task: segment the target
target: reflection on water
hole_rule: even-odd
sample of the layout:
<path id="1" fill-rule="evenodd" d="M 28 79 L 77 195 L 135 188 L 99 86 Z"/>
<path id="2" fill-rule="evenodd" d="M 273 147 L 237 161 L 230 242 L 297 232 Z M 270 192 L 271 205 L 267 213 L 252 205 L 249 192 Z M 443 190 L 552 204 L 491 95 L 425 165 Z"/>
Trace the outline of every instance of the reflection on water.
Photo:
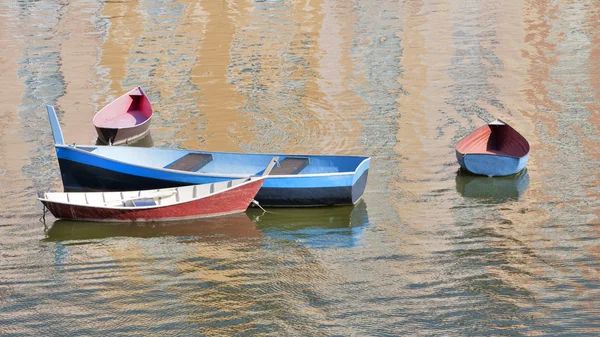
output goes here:
<path id="1" fill-rule="evenodd" d="M 357 245 L 361 232 L 370 225 L 367 210 L 366 203 L 361 200 L 356 206 L 349 206 L 323 207 L 313 209 L 299 208 L 287 208 L 269 210 L 265 212 L 257 208 L 250 208 L 247 212 L 259 228 L 268 237 L 277 241 L 282 241 L 286 240 L 315 248 L 350 247 Z"/>
<path id="2" fill-rule="evenodd" d="M 470 198 L 484 199 L 489 202 L 494 203 L 499 203 L 511 200 L 518 200 L 526 189 L 529 183 L 529 176 L 526 168 L 514 175 L 499 177 L 488 177 L 479 175 L 475 175 L 461 168 L 457 171 L 456 178 L 456 189 L 463 197 Z"/>
<path id="3" fill-rule="evenodd" d="M 152 147 L 154 146 L 154 142 L 152 137 L 152 133 L 150 130 L 145 136 L 133 142 L 134 143 L 123 144 L 120 146 L 144 147 Z M 96 145 L 106 145 L 96 138 L 95 146 Z"/>
<path id="4" fill-rule="evenodd" d="M 600 80 L 598 0 L 548 1 L 340 1 L 146 0 L 142 1 L 65 0 L 58 1 L 0 1 L 0 260 L 0 335 L 272 335 L 348 336 L 451 335 L 599 335 L 600 195 L 598 188 Z M 60 176 L 44 105 L 56 105 L 67 143 L 94 142 L 95 132 L 91 122 L 95 111 L 138 84 L 146 89 L 155 110 L 151 136 L 133 145 L 229 151 L 361 154 L 373 156 L 363 204 L 347 208 L 248 210 L 246 217 L 148 227 L 141 225 L 109 226 L 57 221 L 46 233 L 38 221 L 41 210 L 36 191 L 60 189 Z M 493 116 L 512 122 L 532 145 L 527 170 L 516 176 L 488 178 L 458 173 L 453 147 L 461 137 Z"/>
<path id="5" fill-rule="evenodd" d="M 355 206 L 321 207 L 315 209 L 301 208 L 285 208 L 264 211 L 258 208 L 251 208 L 245 213 L 228 216 L 177 222 L 135 223 L 101 223 L 64 220 L 56 220 L 47 230 L 45 242 L 87 241 L 119 237 L 143 238 L 164 237 L 187 237 L 206 242 L 223 240 L 249 238 L 259 238 L 265 236 L 275 241 L 289 241 L 315 248 L 350 247 L 357 245 L 362 231 L 370 225 L 365 201 L 361 201 Z"/>
<path id="6" fill-rule="evenodd" d="M 247 215 L 243 213 L 237 215 L 177 222 L 135 223 L 128 224 L 120 223 L 102 223 L 56 220 L 47 232 L 47 236 L 44 241 L 53 242 L 79 240 L 94 240 L 118 237 L 144 238 L 173 236 L 180 237 L 196 237 L 205 241 L 256 237 L 260 237 L 261 233 Z"/>

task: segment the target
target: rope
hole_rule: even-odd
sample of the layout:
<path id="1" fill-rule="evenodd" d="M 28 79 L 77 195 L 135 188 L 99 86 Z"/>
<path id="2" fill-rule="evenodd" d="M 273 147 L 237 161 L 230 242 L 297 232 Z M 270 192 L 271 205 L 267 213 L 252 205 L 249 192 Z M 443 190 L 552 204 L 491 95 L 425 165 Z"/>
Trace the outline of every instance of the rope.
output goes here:
<path id="1" fill-rule="evenodd" d="M 275 212 L 273 212 L 265 210 L 259 203 L 257 200 L 253 199 L 251 203 L 255 205 L 261 209 L 262 211 L 263 209 L 263 214 L 259 215 L 261 216 L 265 214 L 265 213 L 278 214 Z"/>
<path id="2" fill-rule="evenodd" d="M 45 217 L 47 212 L 48 212 L 48 209 L 45 204 L 42 203 L 43 208 L 43 212 L 41 217 L 37 220 L 44 224 L 45 227 L 46 225 L 46 221 Z"/>
<path id="3" fill-rule="evenodd" d="M 263 210 L 264 213 L 263 214 L 267 212 L 259 203 L 259 202 L 254 199 L 252 200 L 252 204 L 256 205 L 258 207 Z"/>

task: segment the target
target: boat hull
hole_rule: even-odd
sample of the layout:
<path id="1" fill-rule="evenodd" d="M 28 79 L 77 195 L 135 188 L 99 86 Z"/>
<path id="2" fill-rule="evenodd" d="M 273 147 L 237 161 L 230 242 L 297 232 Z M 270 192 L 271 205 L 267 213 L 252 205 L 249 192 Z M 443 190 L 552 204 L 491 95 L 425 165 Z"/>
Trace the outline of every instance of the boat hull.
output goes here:
<path id="1" fill-rule="evenodd" d="M 85 221 L 116 222 L 137 222 L 160 221 L 171 221 L 191 219 L 213 217 L 243 212 L 246 210 L 263 183 L 263 178 L 227 191 L 187 202 L 165 206 L 138 208 L 98 207 L 54 202 L 45 200 L 40 200 L 55 217 L 61 219 Z"/>
<path id="2" fill-rule="evenodd" d="M 488 176 L 506 176 L 515 174 L 519 172 L 526 166 L 529 156 L 530 146 L 528 142 L 522 135 L 509 125 L 498 119 L 479 128 L 469 134 L 459 141 L 455 147 L 457 161 L 462 168 L 474 174 Z"/>
<path id="3" fill-rule="evenodd" d="M 506 176 L 515 174 L 524 169 L 528 161 L 529 154 L 522 157 L 514 157 L 495 154 L 462 154 L 457 151 L 456 154 L 457 160 L 460 166 L 470 172 L 475 174 L 489 176 Z"/>
<path id="4" fill-rule="evenodd" d="M 65 192 L 104 191 L 131 191 L 145 189 L 156 189 L 189 185 L 210 183 L 232 179 L 224 176 L 191 175 L 172 172 L 168 175 L 158 170 L 139 171 L 133 166 L 112 165 L 108 162 L 98 165 L 65 159 L 59 156 L 59 164 Z M 301 207 L 355 204 L 361 199 L 366 186 L 368 175 L 368 164 L 353 181 L 353 175 L 342 176 L 308 177 L 299 176 L 294 178 L 267 177 L 263 186 L 259 191 L 255 198 L 261 206 L 278 207 Z"/>
<path id="5" fill-rule="evenodd" d="M 115 145 L 130 144 L 135 142 L 139 140 L 147 135 L 149 131 L 150 121 L 149 122 L 138 125 L 134 127 L 122 129 L 116 128 L 111 128 L 95 127 L 98 137 L 98 141 L 102 144 L 110 144 Z"/>

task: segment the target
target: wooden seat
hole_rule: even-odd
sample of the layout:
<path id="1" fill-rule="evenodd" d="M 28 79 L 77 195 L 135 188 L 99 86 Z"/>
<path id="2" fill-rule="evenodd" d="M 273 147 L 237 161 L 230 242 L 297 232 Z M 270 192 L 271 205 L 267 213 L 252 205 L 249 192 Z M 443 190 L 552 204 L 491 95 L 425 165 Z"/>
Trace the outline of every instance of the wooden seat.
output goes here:
<path id="1" fill-rule="evenodd" d="M 305 157 L 289 157 L 286 158 L 273 168 L 269 174 L 270 175 L 290 175 L 297 174 L 303 170 L 303 169 L 309 165 L 309 158 Z"/>
<path id="2" fill-rule="evenodd" d="M 151 206 L 155 206 L 156 204 L 155 200 L 151 198 L 140 198 L 142 199 L 138 199 L 132 200 L 133 206 L 138 207 Z"/>
<path id="3" fill-rule="evenodd" d="M 213 159 L 211 154 L 193 153 L 189 153 L 166 166 L 164 168 L 175 170 L 185 171 L 192 172 L 196 172 L 207 164 Z"/>

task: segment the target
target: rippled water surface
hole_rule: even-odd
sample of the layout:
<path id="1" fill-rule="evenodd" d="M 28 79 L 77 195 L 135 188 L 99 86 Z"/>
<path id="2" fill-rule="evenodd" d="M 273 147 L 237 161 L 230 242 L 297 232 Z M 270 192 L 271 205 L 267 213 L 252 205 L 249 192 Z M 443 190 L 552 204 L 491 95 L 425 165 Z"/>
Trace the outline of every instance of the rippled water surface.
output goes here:
<path id="1" fill-rule="evenodd" d="M 597 0 L 547 1 L 330 1 L 245 0 L 0 1 L 0 336 L 86 335 L 327 336 L 600 335 L 600 6 Z M 105 225 L 58 221 L 49 216 L 46 229 L 38 220 L 42 211 L 35 192 L 62 188 L 44 104 L 56 105 L 67 143 L 91 144 L 96 140 L 91 118 L 103 106 L 138 84 L 144 88 L 156 110 L 147 146 L 234 151 L 347 154 L 370 155 L 372 159 L 364 200 L 354 207 L 253 210 L 227 218 L 167 224 Z M 505 120 L 530 140 L 531 154 L 526 171 L 504 178 L 477 177 L 459 171 L 453 150 L 456 142 L 475 128 L 496 118 Z"/>

